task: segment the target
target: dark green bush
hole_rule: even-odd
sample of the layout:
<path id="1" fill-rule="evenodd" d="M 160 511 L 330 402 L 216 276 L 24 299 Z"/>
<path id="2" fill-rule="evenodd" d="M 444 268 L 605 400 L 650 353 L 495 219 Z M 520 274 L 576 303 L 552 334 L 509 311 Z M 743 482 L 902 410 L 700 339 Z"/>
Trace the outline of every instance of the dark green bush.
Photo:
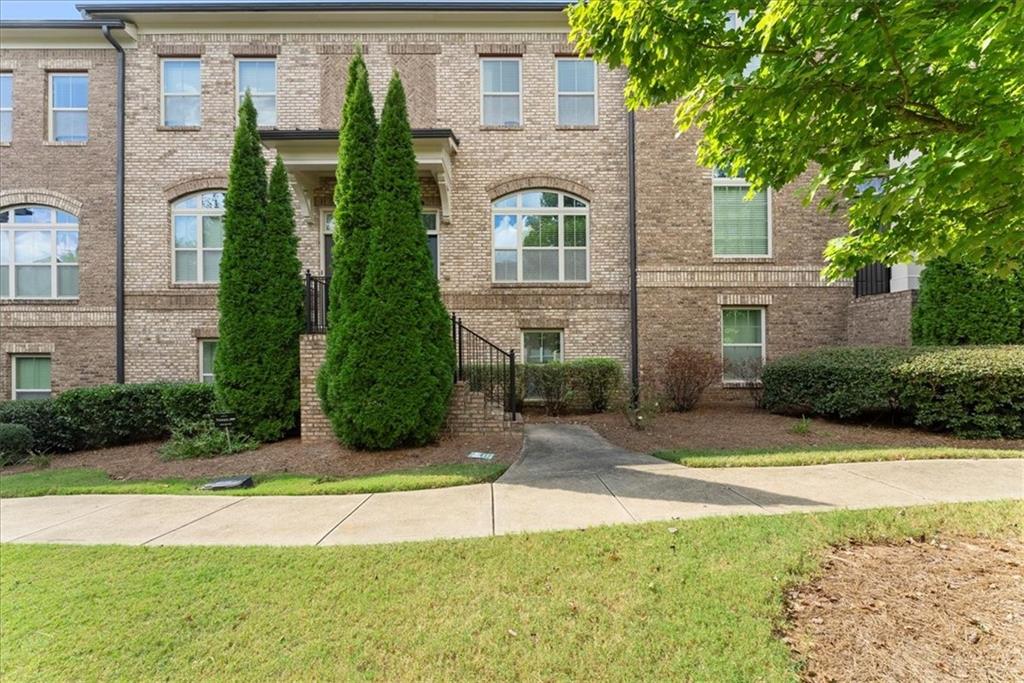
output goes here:
<path id="1" fill-rule="evenodd" d="M 582 408 L 591 412 L 603 412 L 608 408 L 623 379 L 622 365 L 614 359 L 595 357 L 566 362 L 566 369 L 569 375 L 569 382 L 575 398 Z"/>
<path id="2" fill-rule="evenodd" d="M 893 372 L 898 403 L 913 416 L 916 425 L 932 429 L 950 430 L 961 436 L 975 438 L 1024 437 L 1024 346 L 966 347 L 925 352 L 896 367 Z"/>
<path id="3" fill-rule="evenodd" d="M 194 384 L 152 383 L 147 384 L 108 385 L 68 390 L 51 400 L 35 401 L 14 401 L 0 404 L 0 421 L 25 425 L 33 435 L 33 451 L 41 453 L 58 453 L 128 444 L 166 437 L 174 424 L 184 421 L 193 421 L 207 416 L 212 412 L 215 399 L 212 385 Z"/>
<path id="4" fill-rule="evenodd" d="M 919 352 L 911 349 L 882 347 L 823 349 L 778 359 L 768 363 L 762 371 L 763 397 L 764 406 L 772 412 L 795 415 L 811 414 L 840 418 L 855 418 L 894 411 L 895 381 L 891 370 Z"/>
<path id="5" fill-rule="evenodd" d="M 0 465 L 6 465 L 19 462 L 31 454 L 33 442 L 33 435 L 29 428 L 20 424 L 0 423 Z"/>
<path id="6" fill-rule="evenodd" d="M 972 267 L 941 259 L 929 263 L 922 274 L 919 295 L 912 314 L 912 337 L 915 345 L 1024 344 L 1024 273 L 1018 273 L 1009 278 L 1002 278 L 981 272 Z"/>

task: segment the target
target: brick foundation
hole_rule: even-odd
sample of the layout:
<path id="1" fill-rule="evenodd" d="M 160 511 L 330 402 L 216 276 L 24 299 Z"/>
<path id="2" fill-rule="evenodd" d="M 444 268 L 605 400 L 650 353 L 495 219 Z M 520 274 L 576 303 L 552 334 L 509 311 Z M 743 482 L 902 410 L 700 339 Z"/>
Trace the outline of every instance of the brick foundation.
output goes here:
<path id="1" fill-rule="evenodd" d="M 907 290 L 902 292 L 865 296 L 853 299 L 849 305 L 847 316 L 847 344 L 854 346 L 879 346 L 883 345 L 906 346 L 911 345 L 911 316 L 913 307 L 916 301 L 917 290 Z"/>

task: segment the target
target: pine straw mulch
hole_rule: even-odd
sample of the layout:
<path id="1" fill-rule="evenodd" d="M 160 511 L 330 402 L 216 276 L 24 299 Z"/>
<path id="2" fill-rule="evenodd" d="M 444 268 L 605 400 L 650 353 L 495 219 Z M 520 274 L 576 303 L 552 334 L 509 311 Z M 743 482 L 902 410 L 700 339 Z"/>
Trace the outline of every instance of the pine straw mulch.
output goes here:
<path id="1" fill-rule="evenodd" d="M 997 682 L 1024 680 L 1024 545 L 1021 541 L 957 538 L 927 543 L 910 540 L 898 545 L 864 545 L 833 549 L 824 562 L 819 579 L 791 591 L 788 600 L 790 627 L 784 639 L 805 664 L 804 681 L 945 681 Z"/>

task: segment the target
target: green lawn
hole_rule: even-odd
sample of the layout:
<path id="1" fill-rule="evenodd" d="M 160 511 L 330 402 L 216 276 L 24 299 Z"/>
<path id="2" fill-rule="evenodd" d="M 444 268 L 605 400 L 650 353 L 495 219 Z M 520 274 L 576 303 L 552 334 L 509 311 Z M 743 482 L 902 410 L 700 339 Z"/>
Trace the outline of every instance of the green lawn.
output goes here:
<path id="1" fill-rule="evenodd" d="M 0 678 L 7 680 L 413 680 L 619 680 L 796 681 L 800 667 L 778 635 L 784 619 L 784 590 L 814 573 L 826 545 L 856 540 L 926 538 L 936 533 L 1020 536 L 1024 503 L 1002 502 L 801 515 L 718 518 L 456 541 L 331 548 L 179 548 L 4 545 L 0 584 Z"/>
<path id="2" fill-rule="evenodd" d="M 0 498 L 7 498 L 49 495 L 92 494 L 193 494 L 216 495 L 296 495 L 370 493 L 435 488 L 493 481 L 506 470 L 508 465 L 497 463 L 436 465 L 373 475 L 337 479 L 287 474 L 254 476 L 255 487 L 221 492 L 201 491 L 199 486 L 213 478 L 199 480 L 169 479 L 153 481 L 121 481 L 111 479 L 104 471 L 97 469 L 51 469 L 0 476 Z"/>
<path id="3" fill-rule="evenodd" d="M 809 465 L 836 463 L 929 459 L 1006 458 L 1023 458 L 1023 450 L 1012 450 L 941 447 L 859 447 L 825 446 L 821 447 L 786 447 L 767 449 L 720 450 L 678 449 L 653 453 L 655 457 L 692 467 L 751 467 Z"/>

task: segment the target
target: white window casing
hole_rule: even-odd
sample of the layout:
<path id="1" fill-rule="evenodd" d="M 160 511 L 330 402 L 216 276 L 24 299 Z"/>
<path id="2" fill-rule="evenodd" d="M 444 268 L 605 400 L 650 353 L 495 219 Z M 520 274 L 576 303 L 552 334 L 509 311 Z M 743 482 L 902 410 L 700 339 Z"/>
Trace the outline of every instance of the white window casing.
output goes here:
<path id="1" fill-rule="evenodd" d="M 172 280 L 176 284 L 203 284 L 212 285 L 219 283 L 219 267 L 223 246 L 224 191 L 206 191 L 181 198 L 173 203 L 171 210 Z"/>
<path id="2" fill-rule="evenodd" d="M 214 383 L 214 362 L 218 340 L 214 339 L 204 339 L 199 341 L 199 378 L 200 382 L 210 384 Z"/>
<path id="3" fill-rule="evenodd" d="M 277 125 L 277 59 L 263 57 L 261 58 L 236 58 L 236 94 L 237 106 L 240 107 L 247 89 L 257 110 L 257 125 L 261 127 L 273 127 Z"/>
<path id="4" fill-rule="evenodd" d="M 596 63 L 591 59 L 567 58 L 557 58 L 555 62 L 556 70 L 556 121 L 559 126 L 596 126 L 598 121 L 598 74 Z"/>
<path id="5" fill-rule="evenodd" d="M 492 281 L 496 283 L 589 283 L 590 223 L 589 205 L 582 199 L 557 190 L 535 189 L 504 196 L 492 203 Z"/>
<path id="6" fill-rule="evenodd" d="M 12 379 L 10 396 L 12 400 L 40 400 L 50 398 L 52 394 L 52 361 L 50 355 L 38 354 L 17 354 L 11 356 L 11 375 Z"/>
<path id="7" fill-rule="evenodd" d="M 201 127 L 201 60 L 196 58 L 163 58 L 161 62 L 161 125 L 167 127 Z"/>
<path id="8" fill-rule="evenodd" d="M 79 223 L 76 217 L 64 211 L 44 206 L 12 206 L 0 210 L 0 299 L 34 300 L 39 299 L 77 299 L 79 295 Z"/>
<path id="9" fill-rule="evenodd" d="M 49 140 L 56 143 L 73 144 L 85 143 L 88 139 L 88 122 L 89 78 L 86 72 L 51 72 L 49 76 Z"/>
<path id="10" fill-rule="evenodd" d="M 766 309 L 762 307 L 722 307 L 721 312 L 721 341 L 723 368 L 723 383 L 728 384 L 742 385 L 749 384 L 757 376 L 766 359 Z"/>
<path id="11" fill-rule="evenodd" d="M 14 103 L 13 74 L 8 72 L 0 73 L 0 143 L 10 143 L 13 138 L 13 111 Z"/>
<path id="12" fill-rule="evenodd" d="M 772 193 L 770 189 L 757 193 L 749 201 L 746 197 L 750 184 L 742 177 L 729 177 L 713 170 L 712 175 L 712 206 L 713 256 L 717 258 L 767 258 L 772 256 Z"/>
<path id="13" fill-rule="evenodd" d="M 522 98 L 522 60 L 518 57 L 508 57 L 496 58 L 486 57 L 480 59 L 480 90 L 481 126 L 515 128 L 523 125 Z"/>

